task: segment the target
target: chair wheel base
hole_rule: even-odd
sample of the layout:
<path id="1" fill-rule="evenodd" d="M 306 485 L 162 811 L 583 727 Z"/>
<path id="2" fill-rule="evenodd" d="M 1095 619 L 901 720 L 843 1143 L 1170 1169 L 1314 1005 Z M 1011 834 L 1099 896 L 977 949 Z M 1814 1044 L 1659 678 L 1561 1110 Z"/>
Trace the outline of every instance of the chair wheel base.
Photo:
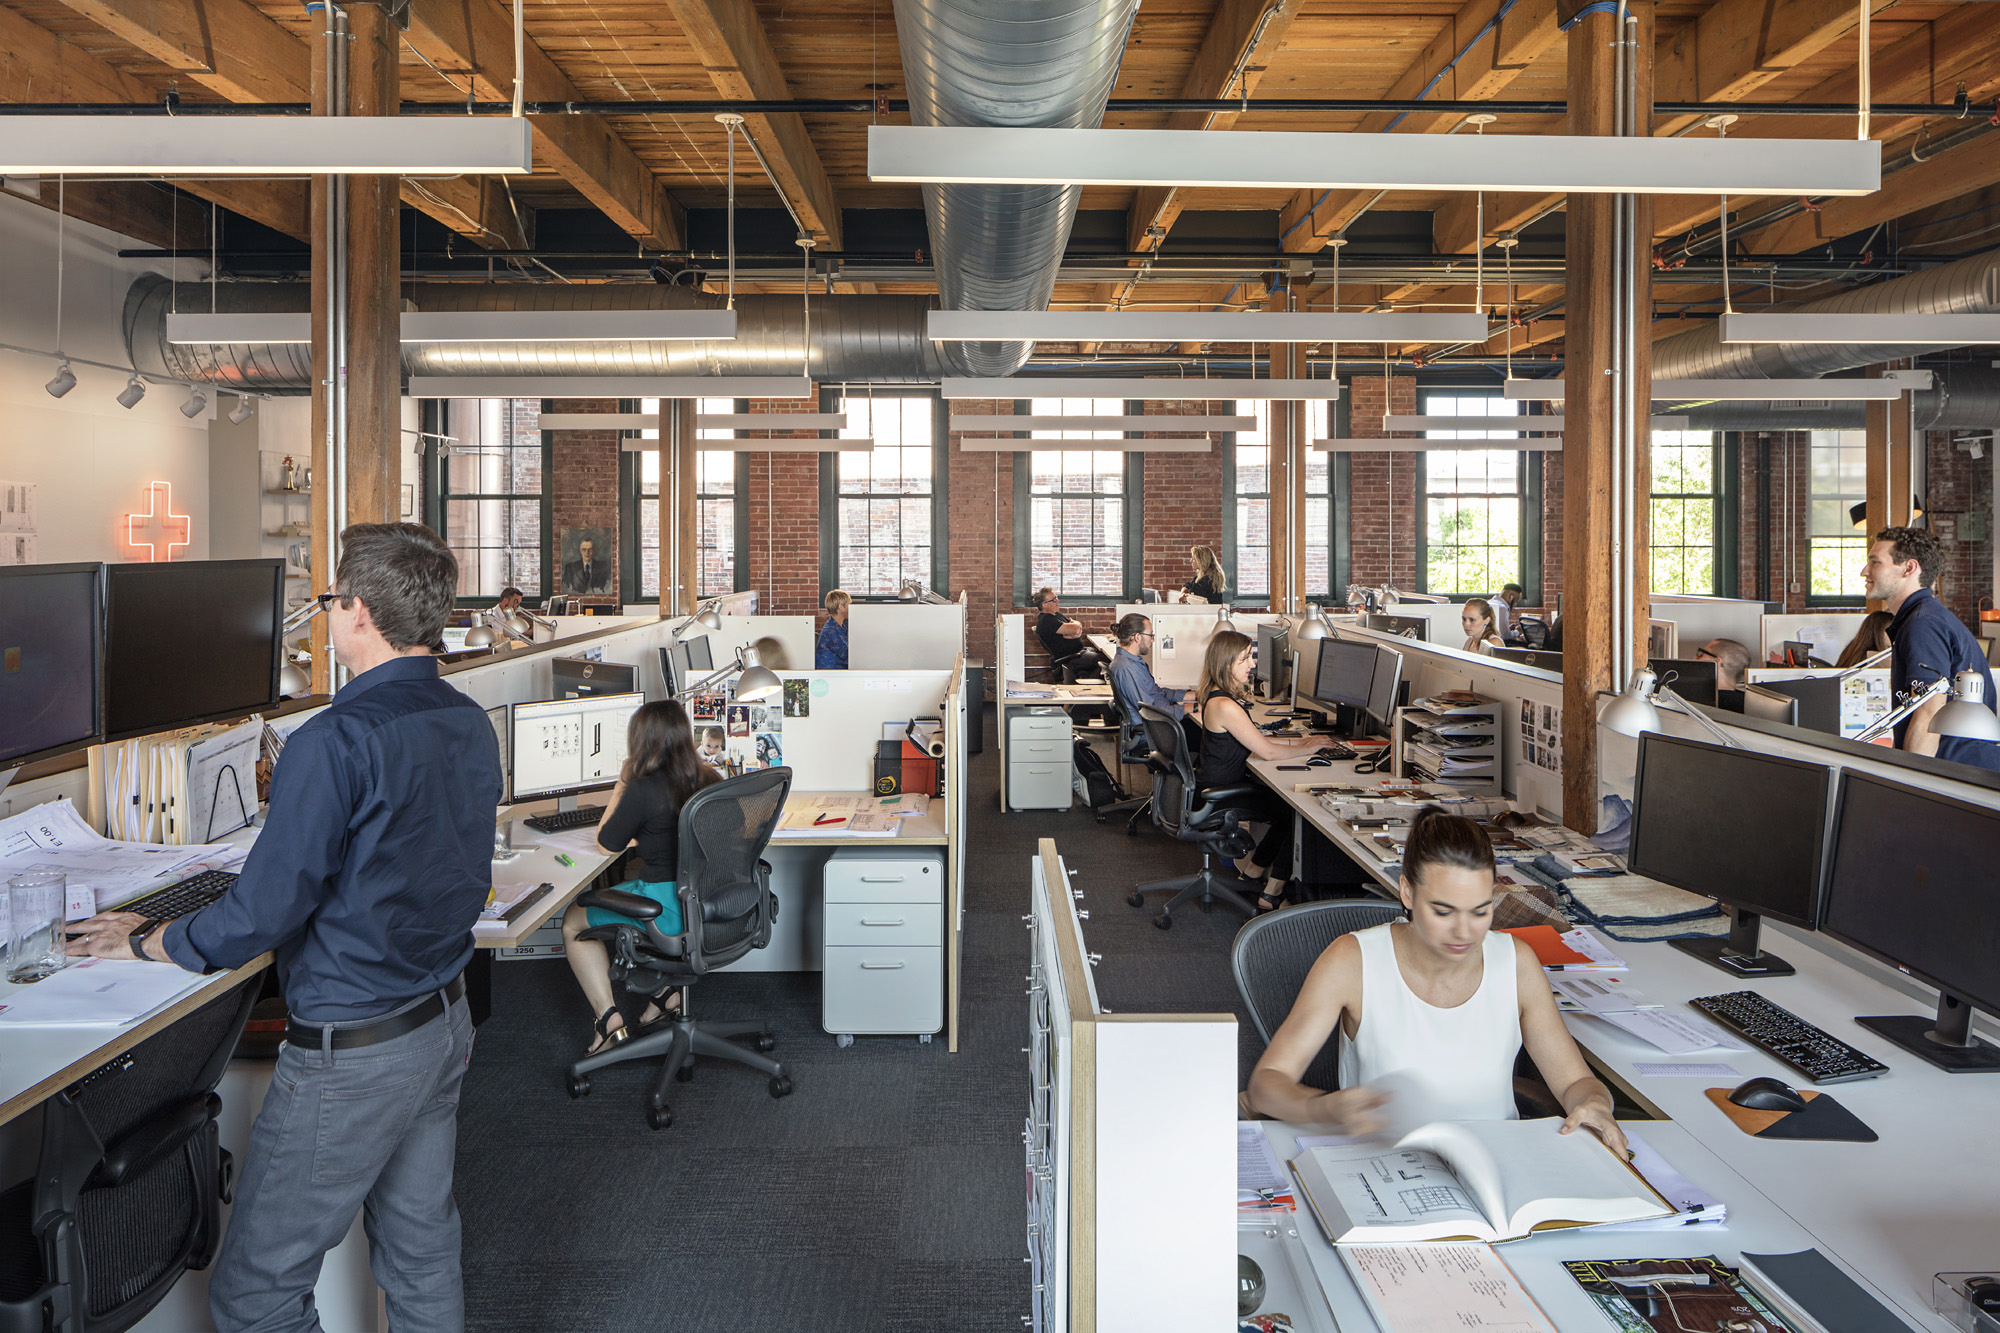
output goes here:
<path id="1" fill-rule="evenodd" d="M 567 1088 L 569 1096 L 573 1099 L 579 1099 L 587 1096 L 591 1089 L 591 1079 L 586 1075 L 570 1075 L 567 1080 Z"/>
<path id="2" fill-rule="evenodd" d="M 756 1039 L 753 1044 L 755 1050 L 761 1053 L 767 1053 L 775 1049 L 777 1043 L 775 1037 L 769 1034 L 761 1034 Z"/>
<path id="3" fill-rule="evenodd" d="M 650 1128 L 656 1131 L 663 1130 L 671 1126 L 674 1118 L 671 1108 L 663 1104 L 651 1104 L 646 1111 L 646 1120 Z"/>
<path id="4" fill-rule="evenodd" d="M 684 1065 L 675 1072 L 675 1077 L 678 1082 L 685 1083 L 691 1082 L 694 1077 L 694 1071 L 691 1065 Z"/>
<path id="5" fill-rule="evenodd" d="M 1135 908 L 1144 908 L 1145 902 L 1142 893 L 1135 891 L 1127 896 L 1126 900 L 1129 905 Z"/>
<path id="6" fill-rule="evenodd" d="M 789 1096 L 793 1090 L 793 1084 L 788 1075 L 780 1075 L 772 1077 L 768 1085 L 770 1094 L 774 1099 Z"/>
<path id="7" fill-rule="evenodd" d="M 1171 929 L 1172 925 L 1172 917 L 1168 914 L 1163 912 L 1155 917 L 1153 923 L 1158 929 L 1165 930 Z"/>

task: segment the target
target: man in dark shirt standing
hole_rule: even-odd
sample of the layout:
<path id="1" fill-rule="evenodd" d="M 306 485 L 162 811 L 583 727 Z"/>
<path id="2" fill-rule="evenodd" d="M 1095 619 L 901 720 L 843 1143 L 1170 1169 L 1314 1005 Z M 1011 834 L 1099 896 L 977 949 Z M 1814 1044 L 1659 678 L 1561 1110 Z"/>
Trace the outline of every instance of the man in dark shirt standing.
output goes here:
<path id="1" fill-rule="evenodd" d="M 1977 672 L 1984 681 L 1983 704 L 1995 708 L 1994 680 L 1978 642 L 1964 624 L 1938 601 L 1929 588 L 1942 566 L 1943 544 L 1929 530 L 1894 526 L 1877 533 L 1862 573 L 1869 597 L 1883 601 L 1894 616 L 1888 630 L 1892 645 L 1891 686 L 1897 697 L 1969 669 Z M 2000 771 L 2000 744 L 1961 737 L 1942 737 L 1929 727 L 1948 696 L 1935 696 L 1894 730 L 1898 746 L 1907 751 Z"/>
<path id="2" fill-rule="evenodd" d="M 218 1330 L 318 1329 L 312 1293 L 326 1252 L 340 1241 L 365 1203 L 373 1273 L 384 1289 L 392 1329 L 463 1329 L 459 1218 L 451 1192 L 458 1099 L 473 1040 L 461 974 L 472 953 L 472 927 L 490 891 L 493 820 L 503 787 L 496 740 L 483 709 L 440 679 L 430 652 L 456 595 L 457 561 L 435 533 L 414 523 L 348 527 L 328 608 L 333 652 L 354 675 L 329 706 L 294 732 L 274 773 L 267 821 L 229 894 L 150 937 L 137 914 L 109 913 L 85 922 L 71 952 L 168 962 L 202 973 L 235 967 L 273 949 L 291 1017 L 273 1079 L 255 1124 L 229 1227 L 210 1284 L 211 1312 Z"/>

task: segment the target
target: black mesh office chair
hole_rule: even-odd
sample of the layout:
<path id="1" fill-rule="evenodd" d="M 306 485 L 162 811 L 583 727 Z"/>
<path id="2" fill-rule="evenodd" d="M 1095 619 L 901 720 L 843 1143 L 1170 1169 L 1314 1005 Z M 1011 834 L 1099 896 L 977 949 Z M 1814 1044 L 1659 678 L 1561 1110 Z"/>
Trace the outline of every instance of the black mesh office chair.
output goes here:
<path id="1" fill-rule="evenodd" d="M 218 1086 L 257 994 L 258 980 L 251 979 L 216 998 L 45 1101 L 40 1151 L 35 1177 L 0 1193 L 0 1333 L 119 1333 L 137 1323 L 161 1301 L 184 1271 L 208 1267 L 221 1240 L 221 1206 L 229 1200 L 234 1161 L 217 1140 Z"/>
<path id="2" fill-rule="evenodd" d="M 1339 936 L 1401 918 L 1401 904 L 1378 900 L 1336 900 L 1308 903 L 1258 917 L 1241 928 L 1233 943 L 1231 964 L 1236 984 L 1261 1040 L 1267 1045 L 1288 1015 L 1310 969 L 1327 947 Z M 1324 1046 L 1300 1080 L 1307 1086 L 1330 1091 L 1338 1088 L 1337 1061 L 1340 1037 L 1337 1032 Z"/>
<path id="3" fill-rule="evenodd" d="M 779 821 L 793 773 L 782 767 L 753 772 L 703 788 L 685 804 L 680 814 L 677 892 L 684 924 L 682 934 L 667 936 L 651 924 L 661 913 L 660 903 L 616 889 L 587 890 L 577 901 L 648 923 L 643 929 L 626 923 L 589 927 L 579 937 L 606 942 L 613 981 L 639 993 L 657 994 L 670 986 L 684 986 L 679 1009 L 650 1030 L 572 1063 L 567 1083 L 572 1097 L 588 1095 L 591 1072 L 618 1063 L 664 1056 L 665 1061 L 647 1105 L 647 1123 L 657 1131 L 673 1123 L 666 1095 L 671 1081 L 693 1078 L 692 1057 L 703 1054 L 744 1064 L 767 1074 L 772 1097 L 789 1096 L 793 1086 L 782 1065 L 764 1054 L 776 1045 L 768 1020 L 697 1022 L 691 1016 L 693 982 L 769 943 L 778 904 L 769 887 L 770 865 L 760 859 Z M 732 1039 L 754 1037 L 754 1051 Z"/>
<path id="4" fill-rule="evenodd" d="M 1119 687 L 1115 673 L 1106 672 L 1113 699 L 1112 722 L 1117 754 L 1119 767 L 1136 766 L 1150 770 L 1149 759 L 1152 747 L 1142 722 L 1136 723 L 1130 720 L 1136 715 Z M 1094 812 L 1097 822 L 1106 823 L 1110 815 L 1122 811 L 1130 811 L 1126 824 L 1127 835 L 1136 835 L 1141 821 L 1147 817 L 1153 800 L 1149 793 L 1096 808 Z"/>
<path id="5" fill-rule="evenodd" d="M 1150 743 L 1148 765 L 1154 776 L 1151 809 L 1154 824 L 1175 839 L 1200 846 L 1204 857 L 1201 871 L 1192 877 L 1141 884 L 1126 899 L 1131 906 L 1143 907 L 1146 893 L 1165 891 L 1174 894 L 1155 918 L 1156 927 L 1170 929 L 1173 909 L 1193 899 L 1206 911 L 1218 900 L 1252 917 L 1257 910 L 1237 889 L 1244 882 L 1232 876 L 1225 878 L 1209 864 L 1213 856 L 1233 860 L 1249 854 L 1257 845 L 1249 830 L 1238 823 L 1238 811 L 1227 804 L 1262 790 L 1254 781 L 1204 789 L 1197 786 L 1194 758 L 1186 733 L 1178 721 L 1159 709 L 1141 704 L 1138 709 Z"/>

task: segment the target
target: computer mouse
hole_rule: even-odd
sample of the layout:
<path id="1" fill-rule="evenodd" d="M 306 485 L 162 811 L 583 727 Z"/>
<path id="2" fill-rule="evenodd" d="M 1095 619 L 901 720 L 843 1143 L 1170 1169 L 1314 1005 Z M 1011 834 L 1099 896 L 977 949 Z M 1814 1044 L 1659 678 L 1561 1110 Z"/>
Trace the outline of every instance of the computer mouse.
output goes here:
<path id="1" fill-rule="evenodd" d="M 1801 1094 L 1774 1077 L 1758 1077 L 1745 1082 L 1728 1093 L 1728 1101 L 1748 1109 L 1774 1111 L 1803 1111 L 1808 1104 Z"/>
<path id="2" fill-rule="evenodd" d="M 1310 767 L 1322 767 L 1331 766 L 1333 761 L 1325 756 L 1316 755 L 1305 760 L 1306 765 Z"/>

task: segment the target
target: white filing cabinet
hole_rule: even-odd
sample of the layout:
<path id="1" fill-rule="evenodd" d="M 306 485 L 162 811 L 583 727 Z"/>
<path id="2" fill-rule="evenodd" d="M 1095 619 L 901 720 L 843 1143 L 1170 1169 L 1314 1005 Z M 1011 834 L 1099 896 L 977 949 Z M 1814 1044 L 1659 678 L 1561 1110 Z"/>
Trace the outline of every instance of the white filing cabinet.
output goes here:
<path id="1" fill-rule="evenodd" d="M 944 938 L 943 857 L 938 848 L 856 848 L 834 851 L 824 867 L 823 1029 L 844 1038 L 857 1034 L 934 1034 L 943 1028 Z"/>
<path id="2" fill-rule="evenodd" d="M 1007 759 L 1007 803 L 1010 810 L 1041 809 L 1069 809 L 1073 798 L 1073 742 L 1071 718 L 1062 708 L 1013 710 L 1008 714 Z"/>

